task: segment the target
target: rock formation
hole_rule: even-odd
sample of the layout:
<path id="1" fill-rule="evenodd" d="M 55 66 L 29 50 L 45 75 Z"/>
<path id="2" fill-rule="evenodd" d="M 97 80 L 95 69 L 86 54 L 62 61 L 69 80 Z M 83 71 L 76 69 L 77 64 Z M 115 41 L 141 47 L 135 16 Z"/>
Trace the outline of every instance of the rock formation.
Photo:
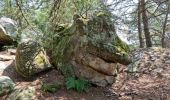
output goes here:
<path id="1" fill-rule="evenodd" d="M 131 61 L 128 56 L 128 53 L 129 49 L 127 44 L 120 40 L 115 31 L 114 25 L 113 23 L 107 14 L 101 13 L 99 13 L 95 15 L 90 19 L 84 19 L 82 18 L 78 15 L 74 15 L 73 20 L 74 18 L 74 22 L 66 27 L 62 27 L 58 32 L 58 34 L 56 38 L 54 35 L 54 39 L 53 43 L 54 49 L 50 51 L 52 52 L 51 61 L 54 65 L 60 69 L 62 69 L 59 65 L 60 63 L 64 64 L 69 63 L 72 67 L 73 68 L 75 73 L 74 74 L 79 77 L 84 77 L 93 83 L 99 86 L 105 86 L 109 84 L 111 84 L 115 81 L 115 77 L 119 68 L 117 67 L 117 63 L 125 64 L 126 65 L 130 63 Z"/>

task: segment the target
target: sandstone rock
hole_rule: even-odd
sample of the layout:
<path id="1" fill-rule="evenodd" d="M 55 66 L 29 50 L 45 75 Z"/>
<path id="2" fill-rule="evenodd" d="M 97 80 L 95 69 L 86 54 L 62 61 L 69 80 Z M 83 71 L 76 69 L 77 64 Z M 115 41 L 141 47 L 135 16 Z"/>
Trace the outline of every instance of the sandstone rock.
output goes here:
<path id="1" fill-rule="evenodd" d="M 46 69 L 52 68 L 50 64 L 47 56 L 46 53 L 40 44 L 36 42 L 32 41 L 27 41 L 29 42 L 26 42 L 19 44 L 18 49 L 17 47 L 16 58 L 15 64 L 17 65 L 15 67 L 17 72 L 24 77 L 30 77 L 35 74 L 45 70 Z"/>
<path id="2" fill-rule="evenodd" d="M 97 71 L 98 72 L 99 72 L 106 75 L 110 75 L 112 76 L 117 74 L 116 69 L 117 68 L 116 63 L 109 63 L 96 56 L 86 53 L 84 54 L 80 53 L 82 54 L 77 55 L 76 58 L 75 58 L 77 62 L 81 62 L 83 65 L 91 68 Z"/>
<path id="3" fill-rule="evenodd" d="M 98 16 L 94 16 L 94 18 L 88 21 L 87 20 L 87 26 L 85 22 L 83 26 L 83 20 L 81 24 L 77 30 L 81 29 L 80 33 L 87 34 L 88 34 L 86 38 L 87 41 L 77 42 L 75 43 L 80 44 L 77 48 L 79 49 L 74 51 L 73 60 L 73 66 L 76 70 L 75 71 L 77 77 L 82 76 L 89 80 L 94 84 L 95 84 L 99 86 L 106 86 L 113 83 L 115 81 L 118 70 L 118 68 L 117 63 L 126 64 L 124 65 L 130 64 L 131 60 L 128 56 L 128 49 L 129 51 L 127 44 L 121 41 L 117 35 L 114 28 L 114 25 L 110 23 L 110 21 L 107 15 L 101 14 L 96 15 Z M 77 37 L 77 40 L 81 39 L 82 36 L 78 36 L 80 37 Z M 80 28 L 82 25 L 83 27 L 81 28 Z M 84 31 L 81 30 L 85 29 L 84 30 Z M 78 25 L 80 24 L 75 24 Z"/>
<path id="4" fill-rule="evenodd" d="M 58 64 L 64 64 L 68 63 L 72 65 L 75 73 L 77 77 L 84 77 L 93 83 L 99 86 L 106 86 L 113 83 L 115 81 L 115 77 L 117 73 L 117 63 L 120 63 L 126 65 L 132 62 L 128 55 L 129 49 L 128 45 L 122 41 L 120 39 L 117 35 L 112 21 L 108 16 L 109 15 L 102 13 L 98 13 L 100 14 L 96 14 L 90 19 L 84 19 L 77 15 L 74 16 L 74 22 L 69 26 L 65 28 L 61 28 L 64 30 L 60 30 L 56 37 L 53 41 L 57 41 L 56 46 L 54 43 L 55 47 L 54 46 L 55 50 L 48 51 L 52 54 L 50 58 L 55 66 L 58 67 Z M 65 69 L 62 66 L 61 68 Z"/>
<path id="5" fill-rule="evenodd" d="M 17 23 L 13 20 L 9 18 L 0 18 L 0 45 L 7 45 L 14 44 L 14 42 L 16 42 L 17 35 L 16 30 L 17 32 L 16 24 Z"/>
<path id="6" fill-rule="evenodd" d="M 14 90 L 15 83 L 14 85 L 14 83 L 9 77 L 5 76 L 0 76 L 0 94 L 1 96 L 6 94 Z"/>
<path id="7" fill-rule="evenodd" d="M 27 87 L 29 88 L 17 89 L 11 93 L 7 99 L 8 100 L 37 100 L 36 97 L 36 91 L 34 87 Z"/>
<path id="8" fill-rule="evenodd" d="M 97 47 L 89 45 L 87 51 L 91 54 L 95 55 L 109 62 L 121 63 L 122 64 L 127 65 L 131 63 L 131 60 L 126 53 L 116 52 L 118 53 L 114 52 L 116 53 L 111 52 L 108 50 L 101 47 L 102 48 L 98 47 Z"/>
<path id="9" fill-rule="evenodd" d="M 87 79 L 94 84 L 98 86 L 100 86 L 104 87 L 108 85 L 113 83 L 115 81 L 115 77 L 113 76 L 109 76 L 96 71 L 97 70 L 94 70 L 91 68 L 84 65 L 78 63 L 74 61 L 72 61 L 72 65 L 74 66 L 74 70 L 76 70 L 75 72 L 76 76 L 81 77 L 83 77 Z"/>

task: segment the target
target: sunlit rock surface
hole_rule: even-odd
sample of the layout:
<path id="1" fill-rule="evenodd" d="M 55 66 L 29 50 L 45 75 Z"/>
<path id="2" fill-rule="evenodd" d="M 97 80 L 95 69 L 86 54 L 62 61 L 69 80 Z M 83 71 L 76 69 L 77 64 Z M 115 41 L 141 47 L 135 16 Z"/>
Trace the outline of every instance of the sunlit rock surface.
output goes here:
<path id="1" fill-rule="evenodd" d="M 0 45 L 9 45 L 14 43 L 15 41 L 16 43 L 17 33 L 17 26 L 15 21 L 9 18 L 2 17 L 1 19 L 0 17 Z"/>

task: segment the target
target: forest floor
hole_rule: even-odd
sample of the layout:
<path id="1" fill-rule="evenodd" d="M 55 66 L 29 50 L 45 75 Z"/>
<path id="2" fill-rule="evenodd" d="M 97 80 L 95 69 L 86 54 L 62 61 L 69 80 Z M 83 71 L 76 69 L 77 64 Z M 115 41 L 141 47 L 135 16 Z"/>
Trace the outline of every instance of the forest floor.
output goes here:
<path id="1" fill-rule="evenodd" d="M 1 51 L 0 53 L 0 57 L 4 57 L 8 60 L 4 61 L 0 61 L 0 76 L 8 76 L 13 80 L 16 85 L 17 88 L 25 88 L 30 86 L 36 88 L 36 95 L 38 99 L 39 100 L 112 100 L 110 99 L 115 97 L 111 97 L 108 87 L 107 88 L 97 87 L 94 86 L 90 87 L 88 91 L 87 92 L 79 93 L 73 90 L 67 90 L 65 86 L 63 86 L 55 93 L 51 93 L 42 91 L 41 87 L 43 83 L 63 83 L 64 85 L 64 78 L 62 74 L 56 70 L 55 69 L 47 71 L 47 72 L 40 73 L 38 76 L 33 79 L 29 80 L 26 80 L 17 74 L 14 68 L 15 50 L 13 50 L 12 53 L 5 51 Z M 6 96 L 0 97 L 0 100 L 7 100 L 5 99 L 9 96 L 8 95 L 4 95 Z"/>
<path id="2" fill-rule="evenodd" d="M 135 52 L 133 56 L 137 56 L 136 60 L 137 59 L 140 59 L 138 63 L 139 67 L 140 70 L 135 73 L 127 73 L 127 66 L 119 65 L 123 68 L 121 69 L 116 82 L 112 86 L 104 87 L 106 88 L 91 86 L 87 92 L 79 93 L 73 90 L 67 90 L 65 86 L 62 86 L 57 92 L 53 93 L 45 92 L 41 90 L 41 87 L 42 83 L 53 83 L 57 82 L 65 84 L 64 83 L 64 78 L 62 74 L 56 70 L 49 70 L 48 72 L 44 72 L 40 74 L 32 80 L 26 80 L 19 76 L 15 71 L 14 66 L 15 50 L 11 51 L 4 51 L 0 52 L 0 58 L 3 54 L 8 60 L 4 61 L 0 61 L 0 76 L 8 76 L 16 83 L 16 87 L 26 87 L 31 86 L 36 88 L 36 93 L 38 100 L 170 100 L 170 50 L 164 49 L 165 50 L 160 50 L 156 48 L 157 49 L 140 49 Z M 0 100 L 6 100 L 7 96 L 8 95 L 1 97 Z"/>

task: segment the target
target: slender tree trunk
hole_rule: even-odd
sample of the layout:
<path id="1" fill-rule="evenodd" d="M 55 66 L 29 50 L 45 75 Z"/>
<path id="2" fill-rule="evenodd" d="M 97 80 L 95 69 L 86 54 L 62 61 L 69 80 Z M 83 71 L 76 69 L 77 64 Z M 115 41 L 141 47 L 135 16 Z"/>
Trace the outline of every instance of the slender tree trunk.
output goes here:
<path id="1" fill-rule="evenodd" d="M 152 47 L 151 38 L 148 26 L 148 20 L 146 12 L 146 11 L 145 7 L 146 9 L 145 5 L 145 3 L 146 5 L 145 0 L 141 0 L 141 4 L 142 16 L 144 29 L 144 33 L 146 41 L 146 46 L 148 47 Z"/>
<path id="2" fill-rule="evenodd" d="M 140 0 L 139 0 L 138 7 L 138 34 L 139 38 L 140 48 L 143 48 L 144 46 L 144 42 L 142 36 L 142 32 L 141 28 L 142 30 L 141 25 L 141 6 L 140 8 L 141 5 Z"/>
<path id="3" fill-rule="evenodd" d="M 165 32 L 168 18 L 168 15 L 170 10 L 170 6 L 168 4 L 168 8 L 166 14 L 165 20 L 163 25 L 162 36 L 162 47 L 165 48 L 166 47 L 165 43 L 166 45 L 165 41 L 166 43 L 165 38 Z"/>

